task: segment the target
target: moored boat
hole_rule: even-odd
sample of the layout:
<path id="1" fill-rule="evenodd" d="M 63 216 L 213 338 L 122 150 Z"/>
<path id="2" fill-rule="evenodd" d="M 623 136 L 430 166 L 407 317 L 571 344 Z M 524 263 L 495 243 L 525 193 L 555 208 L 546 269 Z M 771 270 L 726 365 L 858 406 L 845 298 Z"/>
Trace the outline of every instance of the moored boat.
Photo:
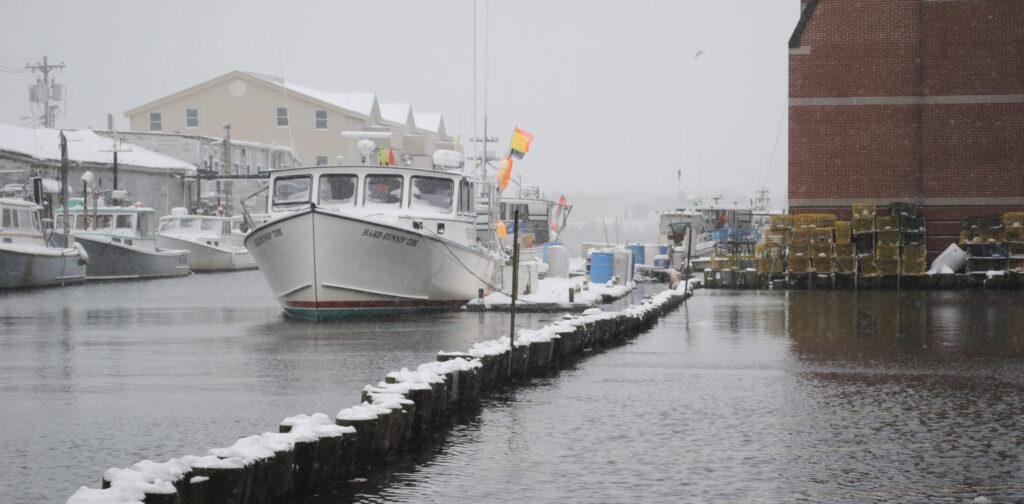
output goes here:
<path id="1" fill-rule="evenodd" d="M 253 229 L 244 240 L 272 292 L 288 315 L 321 321 L 359 315 L 458 307 L 477 296 L 479 289 L 492 290 L 497 282 L 501 255 L 483 246 L 476 238 L 477 215 L 474 189 L 476 181 L 457 171 L 434 170 L 394 166 L 364 166 L 301 167 L 272 172 L 268 197 L 269 220 Z"/>
<path id="2" fill-rule="evenodd" d="M 81 244 L 88 254 L 90 261 L 87 273 L 88 279 L 122 279 L 164 277 L 189 274 L 189 251 L 176 249 L 158 249 L 154 244 L 153 227 L 156 222 L 154 209 L 139 204 L 127 206 L 108 206 L 99 198 L 96 204 L 86 207 L 82 198 L 71 198 L 68 207 L 68 227 L 76 242 Z M 63 208 L 55 211 L 55 234 L 63 234 Z"/>
<path id="3" fill-rule="evenodd" d="M 519 195 L 512 197 L 502 196 L 500 200 L 499 218 L 505 225 L 508 234 L 500 240 L 507 251 L 511 251 L 513 235 L 517 224 L 514 219 L 514 211 L 519 210 L 519 221 L 520 261 L 543 261 L 544 243 L 557 242 L 559 234 L 563 231 L 572 208 L 563 197 L 557 201 L 544 198 L 537 186 L 530 186 L 522 189 Z"/>
<path id="4" fill-rule="evenodd" d="M 0 262 L 0 288 L 20 288 L 71 284 L 84 280 L 86 275 L 86 264 L 88 257 L 80 245 L 62 247 L 46 242 L 43 235 L 38 206 L 26 201 L 0 197 Z"/>
<path id="5" fill-rule="evenodd" d="M 189 266 L 192 271 L 226 271 L 256 268 L 256 264 L 248 250 L 243 245 L 244 235 L 229 217 L 210 215 L 188 215 L 182 207 L 173 208 L 171 215 L 160 217 L 158 230 L 155 237 L 155 244 L 158 249 L 180 249 L 189 251 Z"/>

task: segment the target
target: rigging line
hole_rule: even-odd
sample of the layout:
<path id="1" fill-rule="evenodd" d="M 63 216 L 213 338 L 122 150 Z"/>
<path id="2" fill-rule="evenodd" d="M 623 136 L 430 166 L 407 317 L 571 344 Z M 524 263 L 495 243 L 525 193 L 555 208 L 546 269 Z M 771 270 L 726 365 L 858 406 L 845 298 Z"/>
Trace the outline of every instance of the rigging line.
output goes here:
<path id="1" fill-rule="evenodd" d="M 780 117 L 779 126 L 778 124 L 777 133 L 771 157 L 769 159 L 769 164 L 765 174 L 764 181 L 762 187 L 766 186 L 768 177 L 770 172 L 777 148 L 780 136 L 781 136 L 781 129 L 788 110 L 788 102 L 784 107 L 783 112 Z"/>
<path id="2" fill-rule="evenodd" d="M 471 275 L 476 278 L 494 291 L 511 297 L 511 293 L 507 293 L 503 291 L 498 287 L 492 284 L 488 281 L 480 277 L 461 260 L 448 245 L 442 237 L 435 232 L 424 226 L 422 229 L 431 234 L 437 237 L 439 242 L 447 249 L 449 253 L 461 267 L 467 271 Z M 534 302 L 518 298 L 516 302 L 520 302 L 528 304 L 546 304 L 548 303 Z"/>

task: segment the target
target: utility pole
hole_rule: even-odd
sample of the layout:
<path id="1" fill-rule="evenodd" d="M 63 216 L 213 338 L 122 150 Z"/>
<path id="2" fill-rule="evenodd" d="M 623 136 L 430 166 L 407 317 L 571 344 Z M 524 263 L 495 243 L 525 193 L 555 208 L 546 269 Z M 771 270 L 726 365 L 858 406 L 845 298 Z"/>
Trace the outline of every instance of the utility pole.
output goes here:
<path id="1" fill-rule="evenodd" d="M 50 77 L 51 70 L 61 70 L 65 68 L 65 64 L 51 65 L 48 62 L 48 57 L 44 56 L 42 63 L 33 65 L 26 64 L 24 69 L 28 70 L 37 71 L 42 73 L 42 81 L 35 84 L 30 87 L 30 101 L 33 103 L 40 103 L 44 105 L 43 126 L 47 128 L 53 128 L 55 118 L 54 111 L 58 106 L 50 104 L 51 100 L 55 101 L 59 101 L 63 100 L 63 86 L 51 82 Z"/>

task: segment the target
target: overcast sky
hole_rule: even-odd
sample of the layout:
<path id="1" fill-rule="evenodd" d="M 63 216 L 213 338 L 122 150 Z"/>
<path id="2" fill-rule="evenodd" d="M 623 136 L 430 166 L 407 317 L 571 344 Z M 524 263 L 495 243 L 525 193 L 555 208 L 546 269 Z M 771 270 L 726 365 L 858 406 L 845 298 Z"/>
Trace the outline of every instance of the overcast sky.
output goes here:
<path id="1" fill-rule="evenodd" d="M 68 65 L 54 77 L 66 86 L 68 101 L 57 127 L 105 129 L 107 113 L 114 113 L 117 128 L 127 129 L 124 111 L 237 69 L 284 76 L 288 80 L 325 91 L 377 93 L 379 101 L 411 103 L 414 111 L 443 113 L 448 133 L 468 138 L 474 134 L 474 60 L 477 78 L 477 116 L 484 116 L 484 96 L 491 134 L 500 137 L 503 150 L 515 124 L 537 136 L 528 155 L 514 166 L 513 173 L 549 191 L 663 195 L 677 192 L 676 170 L 681 170 L 684 193 L 735 192 L 747 196 L 766 184 L 776 205 L 785 202 L 787 149 L 787 41 L 799 16 L 799 0 L 560 1 L 546 0 L 476 1 L 477 54 L 474 59 L 474 1 L 207 1 L 1 1 L 0 25 L 0 123 L 29 125 L 28 87 L 37 76 L 22 70 L 48 54 L 50 62 Z"/>

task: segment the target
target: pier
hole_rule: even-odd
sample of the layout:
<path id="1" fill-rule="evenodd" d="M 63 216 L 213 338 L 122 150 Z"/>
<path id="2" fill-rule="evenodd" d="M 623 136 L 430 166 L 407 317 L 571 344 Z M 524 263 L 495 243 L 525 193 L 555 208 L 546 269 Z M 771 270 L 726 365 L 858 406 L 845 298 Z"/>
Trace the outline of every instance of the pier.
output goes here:
<path id="1" fill-rule="evenodd" d="M 297 415 L 283 419 L 276 431 L 242 438 L 228 448 L 214 448 L 205 456 L 185 456 L 164 462 L 142 461 L 123 469 L 109 469 L 103 474 L 100 488 L 81 487 L 67 502 L 75 504 L 134 501 L 172 504 L 282 502 L 329 486 L 340 485 L 386 467 L 396 454 L 412 451 L 450 424 L 447 419 L 478 406 L 481 399 L 493 392 L 526 383 L 533 377 L 552 373 L 586 355 L 591 350 L 621 345 L 651 327 L 660 317 L 679 306 L 692 292 L 685 287 L 663 291 L 642 303 L 617 312 L 590 310 L 535 330 L 518 330 L 512 345 L 508 337 L 477 343 L 465 352 L 438 352 L 436 361 L 388 373 L 383 381 L 363 388 L 361 404 L 343 409 L 332 418 L 322 413 Z"/>

